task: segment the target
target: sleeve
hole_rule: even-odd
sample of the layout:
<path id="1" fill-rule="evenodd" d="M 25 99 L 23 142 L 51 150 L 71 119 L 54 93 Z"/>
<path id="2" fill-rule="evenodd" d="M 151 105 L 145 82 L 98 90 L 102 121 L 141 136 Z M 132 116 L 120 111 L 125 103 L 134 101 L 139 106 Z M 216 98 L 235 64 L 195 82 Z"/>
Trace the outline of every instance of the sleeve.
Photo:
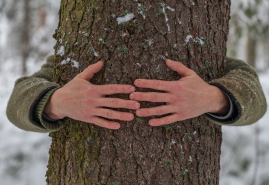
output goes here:
<path id="1" fill-rule="evenodd" d="M 42 132 L 49 132 L 56 131 L 62 128 L 66 123 L 68 118 L 64 118 L 63 120 L 58 120 L 55 122 L 45 122 L 41 116 L 44 108 L 50 97 L 54 91 L 61 87 L 52 81 L 53 79 L 53 75 L 54 56 L 50 56 L 40 70 L 31 76 L 19 78 L 15 83 L 15 85 L 7 106 L 6 114 L 11 123 L 12 123 L 19 128 L 27 131 Z"/>
<path id="2" fill-rule="evenodd" d="M 230 108 L 229 106 L 229 111 L 226 115 L 222 115 L 211 113 L 206 113 L 206 115 L 209 115 L 220 120 L 227 120 L 231 118 L 232 116 L 233 111 L 234 113 L 234 105 L 231 99 L 228 95 L 224 93 L 228 99 L 229 100 Z"/>
<path id="3" fill-rule="evenodd" d="M 260 119 L 265 113 L 267 109 L 267 105 L 264 93 L 260 84 L 258 76 L 255 70 L 249 65 L 243 61 L 237 59 L 227 58 L 227 61 L 223 77 L 214 80 L 210 82 L 210 85 L 213 85 L 221 89 L 231 100 L 233 105 L 233 109 L 230 117 L 224 120 L 219 119 L 209 114 L 204 115 L 212 122 L 216 124 L 223 125 L 240 126 L 249 125 L 254 123 Z"/>

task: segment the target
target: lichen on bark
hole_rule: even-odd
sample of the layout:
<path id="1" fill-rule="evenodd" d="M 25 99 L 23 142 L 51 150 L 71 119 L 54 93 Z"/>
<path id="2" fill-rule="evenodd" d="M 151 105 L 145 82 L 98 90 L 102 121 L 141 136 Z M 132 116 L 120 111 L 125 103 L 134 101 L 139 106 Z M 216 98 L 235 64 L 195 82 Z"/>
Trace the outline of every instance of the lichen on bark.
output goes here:
<path id="1" fill-rule="evenodd" d="M 165 62 L 167 58 L 178 61 L 191 68 L 202 78 L 207 81 L 220 77 L 225 66 L 226 43 L 228 32 L 228 22 L 230 14 L 230 0 L 215 1 L 211 0 L 207 1 L 199 0 L 192 1 L 184 0 L 156 0 L 152 1 L 116 0 L 62 0 L 59 13 L 60 21 L 54 37 L 56 38 L 54 80 L 63 86 L 89 65 L 101 60 L 105 63 L 103 69 L 90 81 L 95 84 L 133 84 L 134 80 L 140 78 L 166 80 L 179 80 L 180 76 L 166 67 Z M 71 120 L 64 129 L 50 134 L 52 141 L 47 176 L 47 183 L 51 185 L 58 184 L 157 184 L 165 185 L 178 184 L 205 184 L 216 185 L 219 181 L 219 161 L 222 136 L 221 127 L 212 124 L 203 116 L 159 127 L 152 127 L 148 125 L 149 118 L 136 118 L 131 122 L 121 122 L 120 130 L 114 131 L 98 127 L 92 124 Z M 162 103 L 141 102 L 141 107 L 149 107 L 161 105 Z M 127 99 L 127 95 L 120 94 L 112 96 Z M 146 92 L 154 90 L 137 88 L 137 91 Z M 119 22 L 120 18 L 125 18 L 126 22 Z M 129 111 L 131 110 L 118 109 L 122 111 Z M 77 69 L 76 62 L 79 64 Z"/>

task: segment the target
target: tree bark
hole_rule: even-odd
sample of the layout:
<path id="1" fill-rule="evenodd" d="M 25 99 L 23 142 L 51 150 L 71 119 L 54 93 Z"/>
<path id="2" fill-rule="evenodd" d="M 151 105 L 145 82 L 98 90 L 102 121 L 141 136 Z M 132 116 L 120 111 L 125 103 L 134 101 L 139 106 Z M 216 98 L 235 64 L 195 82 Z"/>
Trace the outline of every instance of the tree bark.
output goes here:
<path id="1" fill-rule="evenodd" d="M 228 23 L 230 16 L 230 0 L 212 1 L 163 0 L 146 1 L 118 0 L 62 0 L 59 15 L 60 19 L 58 28 L 54 36 L 57 41 L 55 48 L 56 59 L 54 73 L 55 81 L 63 86 L 89 65 L 101 60 L 105 63 L 101 72 L 97 73 L 91 81 L 94 84 L 132 84 L 136 78 L 167 80 L 177 80 L 181 77 L 175 72 L 168 69 L 164 62 L 166 58 L 179 61 L 192 69 L 207 82 L 215 78 L 221 77 L 225 66 L 226 44 L 228 32 Z M 210 123 L 203 115 L 192 119 L 186 120 L 160 127 L 152 127 L 148 125 L 149 118 L 136 118 L 131 122 L 121 122 L 121 129 L 114 131 L 99 127 L 92 124 L 71 120 L 65 128 L 50 134 L 52 141 L 49 153 L 50 157 L 46 176 L 48 185 L 69 184 L 107 184 L 111 185 L 132 184 L 152 184 L 169 185 L 176 184 L 215 185 L 219 184 L 220 159 L 222 135 L 221 127 Z M 141 102 L 141 107 L 149 107 L 161 105 L 161 103 L 155 103 Z M 120 23 L 120 17 L 132 18 L 126 22 Z M 112 96 L 127 99 L 128 95 L 121 94 Z M 137 88 L 137 91 L 149 92 L 154 90 Z M 118 109 L 122 111 L 134 111 Z M 80 65 L 77 67 L 76 62 Z"/>

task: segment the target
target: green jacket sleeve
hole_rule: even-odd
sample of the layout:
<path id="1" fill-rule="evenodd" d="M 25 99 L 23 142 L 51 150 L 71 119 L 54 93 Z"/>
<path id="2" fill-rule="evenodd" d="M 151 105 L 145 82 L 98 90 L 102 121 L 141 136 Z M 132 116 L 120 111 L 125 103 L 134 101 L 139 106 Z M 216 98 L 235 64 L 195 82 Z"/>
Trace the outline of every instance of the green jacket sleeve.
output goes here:
<path id="1" fill-rule="evenodd" d="M 11 96 L 8 103 L 6 113 L 9 120 L 16 126 L 22 129 L 27 131 L 42 132 L 50 132 L 55 131 L 61 129 L 65 124 L 68 118 L 65 118 L 52 123 L 44 121 L 41 116 L 44 108 L 50 97 L 53 92 L 59 88 L 59 85 L 53 82 L 52 83 L 53 75 L 54 56 L 50 56 L 52 57 L 48 57 L 47 62 L 42 66 L 41 70 L 32 75 L 33 76 L 19 78 L 16 82 Z"/>
<path id="2" fill-rule="evenodd" d="M 265 113 L 267 109 L 267 105 L 264 93 L 260 84 L 258 76 L 255 70 L 249 65 L 243 61 L 237 59 L 227 58 L 226 66 L 224 72 L 224 76 L 218 79 L 211 81 L 210 84 L 218 87 L 227 94 L 232 101 L 234 109 L 233 114 L 228 120 L 219 120 L 207 114 L 206 113 L 206 117 L 212 122 L 216 124 L 223 125 L 240 126 L 249 125 L 254 123 L 258 121 Z"/>

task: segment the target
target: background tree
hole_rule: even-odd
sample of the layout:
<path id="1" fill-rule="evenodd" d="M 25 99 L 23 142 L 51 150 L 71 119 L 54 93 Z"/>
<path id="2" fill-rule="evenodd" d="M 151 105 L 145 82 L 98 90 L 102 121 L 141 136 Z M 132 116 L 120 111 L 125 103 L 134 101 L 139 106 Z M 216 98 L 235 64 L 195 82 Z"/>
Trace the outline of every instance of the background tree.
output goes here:
<path id="1" fill-rule="evenodd" d="M 192 2 L 183 0 L 155 1 L 135 1 L 107 0 L 103 1 L 79 0 L 62 0 L 59 15 L 60 20 L 55 35 L 57 42 L 55 49 L 56 60 L 55 67 L 55 81 L 63 85 L 69 81 L 91 64 L 101 60 L 105 62 L 104 69 L 91 80 L 92 84 L 106 84 L 110 83 L 131 84 L 138 78 L 166 80 L 179 80 L 179 75 L 167 69 L 163 59 L 168 58 L 179 61 L 191 68 L 201 77 L 207 81 L 221 76 L 225 63 L 226 45 L 230 12 L 230 1 L 198 1 Z M 66 127 L 55 133 L 51 133 L 52 141 L 47 176 L 47 184 L 167 184 L 218 184 L 220 166 L 219 161 L 222 136 L 221 127 L 211 124 L 203 115 L 194 119 L 175 123 L 162 127 L 152 127 L 148 125 L 149 118 L 142 119 L 137 117 L 131 122 L 121 122 L 121 128 L 116 131 L 101 128 L 92 124 L 70 120 Z M 140 107 L 148 107 L 161 105 L 143 102 Z M 128 98 L 128 95 L 119 95 L 114 97 Z M 148 90 L 138 89 L 140 91 L 150 91 Z"/>
<path id="2" fill-rule="evenodd" d="M 233 9 L 231 14 L 232 16 L 230 23 L 230 27 L 231 27 L 229 36 L 228 49 L 227 55 L 233 57 L 241 58 L 251 65 L 257 70 L 262 71 L 268 67 L 268 60 L 269 56 L 265 54 L 268 49 L 269 27 L 268 19 L 269 15 L 268 12 L 269 2 L 265 0 L 256 0 L 254 1 L 248 0 L 244 1 L 237 1 L 233 2 Z"/>

